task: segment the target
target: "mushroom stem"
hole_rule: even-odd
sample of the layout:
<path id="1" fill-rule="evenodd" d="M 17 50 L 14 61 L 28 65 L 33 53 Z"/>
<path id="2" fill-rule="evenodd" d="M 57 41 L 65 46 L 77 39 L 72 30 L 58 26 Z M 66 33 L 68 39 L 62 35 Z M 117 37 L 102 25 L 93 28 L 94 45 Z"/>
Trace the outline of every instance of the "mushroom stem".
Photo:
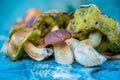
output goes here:
<path id="1" fill-rule="evenodd" d="M 52 48 L 39 48 L 33 45 L 31 42 L 27 41 L 25 42 L 23 47 L 26 52 L 29 56 L 30 57 L 35 60 L 38 61 L 44 60 L 46 58 L 52 55 L 53 53 L 53 52 Z"/>
<path id="2" fill-rule="evenodd" d="M 96 47 L 101 43 L 102 35 L 100 32 L 94 32 L 89 35 L 89 40 L 90 44 L 92 47 Z"/>
<path id="3" fill-rule="evenodd" d="M 76 47 L 77 47 L 80 42 L 80 41 L 74 38 L 69 38 L 71 39 L 68 39 L 64 42 L 68 43 L 66 44 L 72 49 L 73 53 Z"/>
<path id="4" fill-rule="evenodd" d="M 70 48 L 65 42 L 63 42 L 53 45 L 54 49 L 55 62 L 56 61 L 58 63 L 66 65 L 71 64 L 73 63 L 74 57 L 73 59 L 73 54 Z"/>

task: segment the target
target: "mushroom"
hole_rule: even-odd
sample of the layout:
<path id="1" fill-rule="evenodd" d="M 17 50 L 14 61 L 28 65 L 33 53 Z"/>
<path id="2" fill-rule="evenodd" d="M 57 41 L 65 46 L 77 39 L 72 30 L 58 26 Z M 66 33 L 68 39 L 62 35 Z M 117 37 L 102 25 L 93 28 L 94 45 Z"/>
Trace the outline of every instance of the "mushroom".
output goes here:
<path id="1" fill-rule="evenodd" d="M 44 41 L 40 39 L 41 37 L 40 38 L 41 33 L 40 30 L 31 28 L 24 28 L 24 29 L 17 32 L 12 36 L 8 46 L 8 55 L 11 59 L 15 61 L 16 60 L 20 59 L 23 55 L 23 51 L 25 50 L 28 55 L 28 56 L 37 61 L 40 61 L 44 59 L 53 54 L 53 51 L 51 47 L 45 47 L 47 48 L 42 47 L 40 48 L 41 43 L 40 45 L 39 42 L 40 41 Z M 43 43 L 42 44 L 43 46 Z"/>
<path id="2" fill-rule="evenodd" d="M 55 62 L 56 61 L 58 63 L 66 65 L 73 63 L 74 57 L 73 59 L 73 54 L 70 48 L 65 42 L 65 40 L 69 39 L 70 37 L 71 39 L 71 35 L 67 30 L 63 29 L 58 29 L 60 30 L 57 30 L 50 32 L 46 35 L 44 39 L 45 39 L 44 42 L 45 40 L 45 45 L 53 45 L 54 51 Z"/>
<path id="3" fill-rule="evenodd" d="M 49 33 L 54 26 L 55 26 L 55 22 L 53 18 L 50 14 L 45 13 L 43 14 L 42 14 L 36 18 L 33 24 L 33 28 L 36 29 L 40 30 L 41 32 L 41 37 L 43 37 L 48 33 Z"/>
<path id="4" fill-rule="evenodd" d="M 77 47 L 74 52 L 75 56 L 75 59 L 81 64 L 87 67 L 94 66 L 101 64 L 105 61 L 107 57 L 101 54 L 101 53 L 106 52 L 113 52 L 115 56 L 116 52 L 118 54 L 120 50 L 120 29 L 117 25 L 117 23 L 113 18 L 103 15 L 96 5 L 90 4 L 92 5 L 88 5 L 82 6 L 78 9 L 75 11 L 73 19 L 71 22 L 70 28 L 69 30 L 73 35 L 73 37 L 77 38 L 82 41 L 80 41 L 79 48 Z M 84 62 L 81 62 L 81 56 L 79 56 L 83 54 L 84 54 L 84 58 L 86 58 L 86 62 L 88 60 L 89 62 L 88 64 L 84 64 Z M 110 56 L 113 58 L 119 58 L 116 56 L 114 57 Z M 91 50 L 93 51 L 88 51 Z M 83 44 L 85 45 L 82 45 Z M 86 49 L 83 49 L 84 48 Z M 87 58 L 88 56 L 88 59 Z"/>
<path id="5" fill-rule="evenodd" d="M 73 29 L 72 25 L 70 30 L 73 34 L 74 32 L 74 35 L 78 35 L 76 36 L 81 40 L 87 39 L 92 32 L 97 31 L 95 32 L 99 32 L 103 35 L 101 40 L 102 40 L 100 44 L 97 47 L 96 45 L 96 49 L 100 52 L 102 51 L 103 52 L 110 50 L 109 51 L 114 53 L 116 52 L 117 54 L 120 50 L 120 29 L 117 25 L 117 23 L 114 19 L 103 14 L 101 12 L 96 5 L 92 4 L 90 5 L 88 5 L 82 6 L 75 11 L 73 21 L 74 21 L 73 26 L 74 24 L 74 28 Z M 104 47 L 104 45 L 108 45 L 107 47 Z M 103 43 L 104 41 L 104 44 Z"/>
<path id="6" fill-rule="evenodd" d="M 43 12 L 37 9 L 33 8 L 30 9 L 26 12 L 24 18 L 23 16 L 23 20 L 24 24 L 29 25 L 30 25 L 34 22 L 35 18 L 41 15 L 42 13 L 43 15 Z"/>
<path id="7" fill-rule="evenodd" d="M 36 28 L 40 30 L 41 32 L 42 30 L 41 37 L 43 37 L 49 32 L 54 29 L 58 27 L 59 29 L 64 28 L 64 29 L 68 26 L 69 22 L 69 17 L 68 13 L 58 10 L 51 10 L 49 11 L 48 11 L 42 14 L 36 18 L 33 24 L 33 28 L 36 29 Z"/>
<path id="8" fill-rule="evenodd" d="M 26 40 L 26 38 L 25 38 L 27 34 L 32 30 L 30 29 L 26 28 L 28 29 L 21 30 L 17 32 L 14 34 L 13 35 L 10 40 L 8 46 L 7 50 L 8 54 L 8 55 L 11 59 L 15 61 L 16 60 L 20 59 L 23 55 L 22 44 L 23 46 L 23 44 Z"/>
<path id="9" fill-rule="evenodd" d="M 40 31 L 38 30 L 33 30 L 33 28 L 24 28 L 24 29 L 17 32 L 12 35 L 14 36 L 12 36 L 8 45 L 7 52 L 8 52 L 8 56 L 14 61 L 20 59 L 23 55 L 24 50 L 23 49 L 23 44 L 28 40 L 35 44 L 38 43 L 40 35 Z M 35 37 L 33 37 L 34 34 Z"/>
<path id="10" fill-rule="evenodd" d="M 51 15 L 54 19 L 55 23 L 59 28 L 59 29 L 64 28 L 65 30 L 68 25 L 70 20 L 69 14 L 68 13 L 61 10 L 50 10 L 45 13 L 47 13 Z"/>

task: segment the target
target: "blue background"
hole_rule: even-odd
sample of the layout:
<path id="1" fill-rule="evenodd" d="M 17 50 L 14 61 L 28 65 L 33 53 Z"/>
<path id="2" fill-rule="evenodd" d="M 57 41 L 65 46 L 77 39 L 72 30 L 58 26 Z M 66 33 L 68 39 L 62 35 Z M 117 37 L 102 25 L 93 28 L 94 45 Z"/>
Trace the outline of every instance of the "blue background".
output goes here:
<path id="1" fill-rule="evenodd" d="M 14 80 L 29 80 L 47 79 L 64 80 L 68 79 L 75 80 L 98 80 L 118 80 L 120 75 L 120 60 L 109 60 L 99 66 L 91 68 L 85 68 L 76 62 L 75 62 L 71 65 L 65 66 L 55 63 L 54 58 L 51 58 L 41 62 L 37 62 L 31 59 L 27 56 L 26 55 L 23 59 L 16 62 L 12 62 L 4 53 L 0 53 L 0 80 L 9 80 L 7 79 Z M 105 14 L 114 18 L 120 23 L 120 16 L 119 18 L 120 12 L 120 0 L 0 0 L 0 49 L 3 43 L 6 39 L 9 33 L 10 28 L 12 23 L 14 23 L 18 18 L 23 16 L 28 9 L 33 8 L 37 8 L 43 11 L 46 11 L 52 9 L 60 9 L 65 11 L 70 12 L 76 9 L 81 5 L 86 4 L 90 4 L 90 3 L 98 5 L 102 12 Z"/>

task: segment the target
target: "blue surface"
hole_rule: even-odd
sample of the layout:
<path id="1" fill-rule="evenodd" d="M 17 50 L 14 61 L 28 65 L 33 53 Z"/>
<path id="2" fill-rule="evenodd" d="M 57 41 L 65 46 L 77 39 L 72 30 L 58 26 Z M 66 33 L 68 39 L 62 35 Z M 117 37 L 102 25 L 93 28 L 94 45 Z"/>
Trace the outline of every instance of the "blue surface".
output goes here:
<path id="1" fill-rule="evenodd" d="M 55 80 L 118 80 L 120 75 L 120 60 L 108 60 L 101 65 L 96 67 L 88 68 L 86 68 L 77 63 L 76 61 L 71 65 L 66 66 L 55 63 L 54 58 L 55 57 L 52 57 L 41 62 L 37 62 L 28 57 L 27 55 L 22 59 L 18 61 L 14 62 L 9 59 L 5 53 L 0 53 L 0 80 L 9 80 L 7 79 L 14 80 L 44 80 L 42 79 L 50 80 L 54 79 Z M 119 16 L 120 12 L 119 7 L 120 0 L 56 0 L 58 1 L 54 0 L 0 0 L 0 29 L 0 49 L 3 43 L 6 39 L 10 29 L 10 25 L 14 22 L 20 17 L 23 16 L 27 9 L 28 10 L 30 8 L 37 8 L 43 10 L 41 11 L 46 11 L 50 9 L 61 9 L 69 12 L 74 9 L 78 8 L 81 4 L 85 4 L 94 3 L 98 5 L 104 14 L 111 16 L 117 20 L 119 22 L 120 22 L 120 18 Z"/>
<path id="2" fill-rule="evenodd" d="M 54 58 L 52 57 L 41 62 L 37 62 L 31 59 L 27 56 L 26 56 L 21 60 L 14 62 L 11 61 L 6 55 L 7 54 L 0 54 L 1 58 L 0 59 L 0 80 L 9 80 L 7 79 L 16 80 L 46 80 L 50 79 L 48 80 L 118 80 L 120 75 L 120 60 L 109 60 L 105 62 L 101 65 L 96 67 L 86 68 L 82 66 L 75 61 L 72 65 L 68 65 L 66 66 L 55 63 Z"/>

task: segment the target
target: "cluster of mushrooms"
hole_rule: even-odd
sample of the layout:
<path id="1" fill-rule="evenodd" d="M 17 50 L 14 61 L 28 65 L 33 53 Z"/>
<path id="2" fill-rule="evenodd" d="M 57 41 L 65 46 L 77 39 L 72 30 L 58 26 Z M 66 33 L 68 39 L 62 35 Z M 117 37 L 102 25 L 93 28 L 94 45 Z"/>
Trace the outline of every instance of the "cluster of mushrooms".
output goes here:
<path id="1" fill-rule="evenodd" d="M 31 9 L 27 11 L 23 18 L 20 19 L 12 25 L 10 33 L 8 38 L 4 44 L 2 48 L 2 52 L 7 52 L 9 57 L 11 58 L 11 60 L 15 61 L 22 58 L 25 52 L 29 55 L 28 56 L 37 61 L 41 61 L 53 55 L 54 55 L 55 61 L 60 64 L 67 65 L 72 64 L 74 60 L 74 58 L 77 62 L 86 67 L 90 67 L 95 66 L 102 64 L 105 60 L 110 59 L 119 59 L 120 57 L 119 53 L 120 51 L 120 27 L 118 27 L 117 23 L 114 19 L 103 14 L 101 12 L 96 5 L 92 4 L 88 5 L 83 5 L 73 12 L 69 14 L 66 12 L 59 10 L 52 10 L 45 12 L 43 12 L 37 9 Z"/>

